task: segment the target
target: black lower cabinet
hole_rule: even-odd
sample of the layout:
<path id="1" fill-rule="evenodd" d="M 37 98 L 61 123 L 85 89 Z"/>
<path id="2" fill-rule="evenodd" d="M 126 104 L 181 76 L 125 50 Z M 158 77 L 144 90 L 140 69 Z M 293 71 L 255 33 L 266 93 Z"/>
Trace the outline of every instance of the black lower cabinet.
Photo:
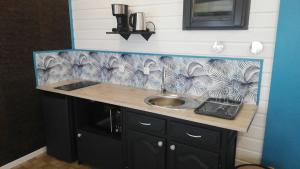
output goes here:
<path id="1" fill-rule="evenodd" d="M 237 132 L 216 127 L 195 123 L 187 121 L 136 110 L 126 109 L 124 111 L 126 118 L 125 122 L 128 144 L 127 142 L 128 162 L 129 169 L 233 169 L 234 167 L 236 140 Z"/>
<path id="2" fill-rule="evenodd" d="M 75 140 L 73 122 L 72 107 L 71 98 L 62 95 L 47 93 L 42 93 L 42 106 L 45 120 L 46 140 L 47 152 L 48 154 L 57 158 L 68 162 L 72 162 L 76 159 L 75 144 Z"/>
<path id="3" fill-rule="evenodd" d="M 233 169 L 235 162 L 235 156 L 237 132 L 230 130 L 220 128 L 187 121 L 132 109 L 76 98 L 55 94 L 45 93 L 43 96 L 43 109 L 45 116 L 45 125 L 47 134 L 47 148 L 48 154 L 60 159 L 68 162 L 73 161 L 77 156 L 79 162 L 100 169 Z"/>
<path id="4" fill-rule="evenodd" d="M 96 167 L 100 169 L 121 169 L 123 164 L 122 149 L 122 141 L 108 137 L 81 130 L 79 130 L 77 135 L 78 161 L 81 163 L 90 165 Z"/>
<path id="5" fill-rule="evenodd" d="M 218 166 L 219 162 L 218 163 L 219 158 L 218 154 L 203 150 L 193 147 L 173 142 L 171 142 L 170 144 L 169 142 L 168 155 L 168 169 L 218 169 L 219 165 Z"/>
<path id="6" fill-rule="evenodd" d="M 128 131 L 127 140 L 128 138 L 128 159 L 129 169 L 165 169 L 165 140 L 161 138 L 141 133 L 132 131 Z"/>
<path id="7" fill-rule="evenodd" d="M 85 164 L 94 167 L 98 169 L 120 169 L 124 168 L 124 158 L 122 130 L 122 114 L 120 108 L 117 106 L 81 99 L 75 99 L 74 109 L 77 143 L 77 149 L 78 159 L 79 163 Z"/>

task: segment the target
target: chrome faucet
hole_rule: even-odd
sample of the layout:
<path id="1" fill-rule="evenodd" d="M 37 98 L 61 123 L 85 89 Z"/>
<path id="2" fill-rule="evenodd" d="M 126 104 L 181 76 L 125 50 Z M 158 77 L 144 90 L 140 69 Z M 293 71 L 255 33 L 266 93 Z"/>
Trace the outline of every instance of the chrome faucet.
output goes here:
<path id="1" fill-rule="evenodd" d="M 162 72 L 162 79 L 161 90 L 161 94 L 166 94 L 167 92 L 165 85 L 166 74 L 165 67 L 163 67 Z"/>

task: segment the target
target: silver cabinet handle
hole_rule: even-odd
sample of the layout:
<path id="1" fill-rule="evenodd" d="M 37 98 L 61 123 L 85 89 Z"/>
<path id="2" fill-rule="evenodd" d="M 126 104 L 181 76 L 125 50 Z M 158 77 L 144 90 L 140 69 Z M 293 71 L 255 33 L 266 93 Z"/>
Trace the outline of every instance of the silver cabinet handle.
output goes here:
<path id="1" fill-rule="evenodd" d="M 82 135 L 83 134 L 79 133 L 77 135 L 78 138 L 82 137 Z"/>
<path id="2" fill-rule="evenodd" d="M 110 116 L 110 130 L 112 134 L 113 132 L 113 126 L 112 122 L 113 124 L 112 119 L 112 110 L 111 109 L 109 110 Z"/>
<path id="3" fill-rule="evenodd" d="M 197 138 L 202 138 L 202 136 L 200 135 L 193 135 L 189 133 L 186 133 L 186 135 L 190 136 L 188 137 Z"/>
<path id="4" fill-rule="evenodd" d="M 147 126 L 151 126 L 153 124 L 149 123 L 148 123 L 138 122 L 142 125 Z"/>
<path id="5" fill-rule="evenodd" d="M 163 141 L 158 141 L 158 143 L 157 143 L 159 147 L 163 147 Z"/>
<path id="6" fill-rule="evenodd" d="M 174 151 L 176 148 L 176 146 L 174 145 L 170 145 L 170 150 Z"/>

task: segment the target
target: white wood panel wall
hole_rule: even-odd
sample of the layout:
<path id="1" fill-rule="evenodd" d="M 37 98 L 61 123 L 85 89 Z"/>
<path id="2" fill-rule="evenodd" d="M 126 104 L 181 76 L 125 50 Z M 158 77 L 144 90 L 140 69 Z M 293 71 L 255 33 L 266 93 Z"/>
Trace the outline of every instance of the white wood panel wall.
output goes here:
<path id="1" fill-rule="evenodd" d="M 269 97 L 269 93 L 273 60 L 275 43 L 280 0 L 252 0 L 251 6 L 249 30 L 207 31 L 182 31 L 183 0 L 86 0 L 72 0 L 73 21 L 75 45 L 76 49 L 89 49 L 118 51 L 143 52 L 173 54 L 181 54 L 205 56 L 219 56 L 234 57 L 257 58 L 264 59 L 263 75 L 261 87 L 261 94 L 259 106 L 259 110 L 249 131 L 247 134 L 239 134 L 237 153 L 237 162 L 242 163 L 246 162 L 259 163 L 261 158 L 263 143 L 267 108 Z M 130 5 L 130 10 L 133 12 L 141 11 L 146 13 L 146 20 L 155 22 L 157 28 L 157 32 L 148 42 L 138 35 L 132 35 L 128 41 L 125 40 L 118 35 L 107 35 L 104 33 L 111 30 L 111 28 L 116 27 L 116 19 L 111 15 L 111 3 L 124 3 Z M 258 55 L 254 55 L 249 52 L 250 43 L 255 40 L 262 41 L 265 46 L 264 52 Z M 224 52 L 220 54 L 214 54 L 211 49 L 212 43 L 217 40 L 225 42 L 226 48 Z"/>

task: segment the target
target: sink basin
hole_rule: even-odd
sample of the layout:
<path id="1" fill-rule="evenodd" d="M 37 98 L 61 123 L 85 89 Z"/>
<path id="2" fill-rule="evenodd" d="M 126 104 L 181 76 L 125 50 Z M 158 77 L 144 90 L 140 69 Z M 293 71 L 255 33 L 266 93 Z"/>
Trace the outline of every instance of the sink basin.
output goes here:
<path id="1" fill-rule="evenodd" d="M 174 95 L 155 95 L 157 96 L 152 96 L 148 97 L 145 99 L 145 103 L 149 105 L 154 106 L 166 108 L 175 109 L 193 109 L 199 106 L 199 103 L 195 100 L 191 98 L 182 96 Z"/>
<path id="2" fill-rule="evenodd" d="M 149 99 L 149 103 L 153 105 L 162 106 L 162 107 L 167 106 L 180 106 L 184 104 L 185 104 L 185 100 L 178 98 L 173 98 L 161 97 L 157 97 L 155 98 Z"/>

